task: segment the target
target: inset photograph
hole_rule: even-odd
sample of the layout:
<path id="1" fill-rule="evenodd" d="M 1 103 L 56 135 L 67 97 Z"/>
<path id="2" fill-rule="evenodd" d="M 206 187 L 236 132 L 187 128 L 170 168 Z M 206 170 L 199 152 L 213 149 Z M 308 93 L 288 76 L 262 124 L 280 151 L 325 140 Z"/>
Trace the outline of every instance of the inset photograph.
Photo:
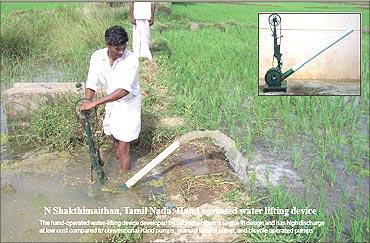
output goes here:
<path id="1" fill-rule="evenodd" d="M 259 68 L 258 95 L 286 95 L 309 96 L 321 95 L 325 96 L 340 95 L 348 95 L 357 96 L 361 95 L 361 22 L 361 13 L 262 13 L 258 14 L 259 29 L 258 42 Z"/>

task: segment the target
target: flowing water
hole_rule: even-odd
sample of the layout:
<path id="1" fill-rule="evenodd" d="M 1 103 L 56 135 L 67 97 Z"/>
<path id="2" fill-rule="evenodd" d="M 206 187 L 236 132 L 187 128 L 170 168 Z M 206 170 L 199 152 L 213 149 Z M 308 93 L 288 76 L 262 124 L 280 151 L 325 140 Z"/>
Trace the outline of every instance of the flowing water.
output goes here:
<path id="1" fill-rule="evenodd" d="M 212 138 L 215 145 L 216 145 L 223 149 L 228 160 L 230 164 L 239 178 L 241 180 L 245 182 L 247 178 L 248 161 L 237 149 L 234 141 L 230 138 L 224 134 L 218 131 L 194 131 L 186 134 L 180 137 L 179 140 L 182 143 L 186 143 L 190 141 L 195 139 L 206 138 Z"/>
<path id="2" fill-rule="evenodd" d="M 153 185 L 150 180 L 140 183 L 132 189 L 122 192 L 115 190 L 121 184 L 133 173 L 119 174 L 117 170 L 119 161 L 111 158 L 106 161 L 105 170 L 111 179 L 102 186 L 98 183 L 90 184 L 90 161 L 87 153 L 72 154 L 64 152 L 32 151 L 25 154 L 18 160 L 3 164 L 1 170 L 1 241 L 27 241 L 31 239 L 36 242 L 67 241 L 91 241 L 95 238 L 103 237 L 103 235 L 71 234 L 40 234 L 39 229 L 46 227 L 40 225 L 40 220 L 50 221 L 89 220 L 98 220 L 119 219 L 121 216 L 111 215 L 70 215 L 45 214 L 45 207 L 58 208 L 78 207 L 96 209 L 96 208 L 119 209 L 123 207 L 138 207 L 147 204 L 149 198 L 152 194 L 163 193 L 163 188 Z M 135 155 L 132 171 L 136 171 L 149 161 L 149 157 Z M 63 229 L 68 226 L 59 226 Z M 93 175 L 96 181 L 95 171 Z"/>

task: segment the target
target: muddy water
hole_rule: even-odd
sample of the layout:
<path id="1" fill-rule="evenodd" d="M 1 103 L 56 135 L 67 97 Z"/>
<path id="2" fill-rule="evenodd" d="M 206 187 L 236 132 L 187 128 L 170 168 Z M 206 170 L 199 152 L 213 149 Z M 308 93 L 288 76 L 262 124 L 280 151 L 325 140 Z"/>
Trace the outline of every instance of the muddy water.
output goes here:
<path id="1" fill-rule="evenodd" d="M 120 191 L 116 189 L 132 176 L 155 156 L 151 154 L 143 155 L 137 151 L 133 159 L 133 167 L 130 172 L 123 174 L 118 173 L 118 161 L 114 158 L 112 150 L 108 149 L 101 154 L 106 163 L 105 170 L 110 179 L 103 187 L 90 183 L 90 166 L 89 155 L 85 152 L 72 154 L 64 152 L 32 151 L 25 154 L 18 159 L 2 164 L 1 177 L 1 221 L 6 223 L 1 225 L 2 234 L 1 241 L 26 241 L 30 239 L 34 241 L 90 241 L 102 239 L 105 235 L 53 234 L 40 234 L 39 229 L 49 227 L 40 225 L 40 220 L 50 221 L 91 220 L 119 219 L 119 216 L 111 215 L 58 215 L 45 213 L 45 207 L 80 208 L 84 207 L 91 209 L 102 207 L 111 208 L 134 207 L 139 208 L 150 203 L 148 198 L 155 194 L 161 194 L 165 193 L 163 185 L 163 174 L 160 168 L 156 168 L 132 188 L 126 191 Z M 240 179 L 245 180 L 247 162 L 235 148 L 235 143 L 225 135 L 217 131 L 202 131 L 188 134 L 180 138 L 183 143 L 191 140 L 206 137 L 212 137 L 217 145 L 223 149 L 231 165 Z M 183 162 L 184 167 L 190 167 L 199 172 L 199 167 Z M 210 168 L 202 167 L 204 173 Z M 191 154 L 184 154 L 185 158 Z M 66 226 L 61 226 L 57 228 L 66 228 Z"/>
<path id="2" fill-rule="evenodd" d="M 156 185 L 149 179 L 138 184 L 129 190 L 120 192 L 115 189 L 152 158 L 135 155 L 133 167 L 130 173 L 118 174 L 118 161 L 110 156 L 111 151 L 103 152 L 103 158 L 106 162 L 105 169 L 110 179 L 102 188 L 98 183 L 90 184 L 90 161 L 87 153 L 71 154 L 64 152 L 33 151 L 25 154 L 18 160 L 2 164 L 1 169 L 1 241 L 22 241 L 51 242 L 56 241 L 63 242 L 94 241 L 94 239 L 102 239 L 105 235 L 69 234 L 40 234 L 39 229 L 48 226 L 41 226 L 39 220 L 67 220 L 95 220 L 120 219 L 119 215 L 67 215 L 45 214 L 45 207 L 59 207 L 66 208 L 83 207 L 92 209 L 105 207 L 109 209 L 125 207 L 140 207 L 148 202 L 148 198 L 153 194 L 163 192 L 161 186 Z M 68 226 L 59 226 L 59 228 L 68 228 Z M 97 178 L 94 171 L 94 178 Z"/>
<path id="3" fill-rule="evenodd" d="M 107 184 L 101 187 L 97 184 L 91 185 L 90 181 L 89 160 L 88 154 L 84 151 L 73 154 L 61 152 L 33 151 L 25 154 L 18 159 L 1 165 L 1 221 L 6 223 L 1 223 L 1 241 L 26 241 L 30 240 L 39 242 L 66 241 L 71 242 L 101 240 L 105 235 L 53 234 L 40 234 L 38 229 L 46 227 L 40 225 L 39 220 L 95 220 L 116 219 L 120 216 L 110 215 L 64 215 L 44 214 L 44 207 L 76 207 L 97 208 L 101 207 L 112 208 L 120 208 L 128 206 L 138 208 L 151 202 L 147 199 L 154 194 L 164 194 L 164 173 L 170 175 L 174 173 L 175 164 L 194 171 L 194 175 L 207 174 L 210 170 L 209 165 L 200 163 L 211 158 L 204 155 L 208 148 L 197 156 L 196 151 L 189 149 L 182 149 L 183 144 L 176 153 L 173 165 L 162 168 L 157 167 L 128 191 L 118 192 L 117 188 L 157 155 L 151 154 L 142 155 L 138 150 L 133 157 L 133 167 L 131 172 L 123 174 L 117 173 L 118 163 L 109 149 L 102 151 L 102 156 L 106 164 L 104 168 L 110 179 Z M 273 185 L 277 185 L 284 180 L 299 194 L 305 187 L 303 178 L 305 173 L 291 169 L 290 153 L 277 155 L 270 154 L 268 150 L 260 148 L 248 162 L 235 148 L 235 143 L 220 132 L 214 131 L 202 131 L 188 134 L 179 138 L 182 143 L 187 143 L 191 140 L 207 137 L 213 138 L 213 142 L 223 149 L 225 156 L 238 177 L 243 181 L 247 180 L 246 170 L 256 172 L 257 184 L 265 188 L 264 182 L 267 169 Z M 328 196 L 326 199 L 332 207 L 340 204 L 341 183 L 335 183 L 335 187 L 325 191 Z M 171 179 L 168 184 L 177 184 L 183 174 L 181 173 Z M 357 186 L 350 181 L 347 190 L 353 191 Z M 309 158 L 302 157 L 303 162 L 309 162 Z M 364 187 L 365 191 L 369 189 L 368 182 Z M 202 192 L 209 199 L 209 194 Z M 221 171 L 225 171 L 224 167 Z"/>

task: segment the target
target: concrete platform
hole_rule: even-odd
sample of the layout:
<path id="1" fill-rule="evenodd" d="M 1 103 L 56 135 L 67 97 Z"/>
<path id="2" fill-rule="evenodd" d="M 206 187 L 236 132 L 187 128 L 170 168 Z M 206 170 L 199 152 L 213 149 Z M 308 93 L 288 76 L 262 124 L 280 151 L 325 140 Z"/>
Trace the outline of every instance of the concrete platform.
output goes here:
<path id="1" fill-rule="evenodd" d="M 36 102 L 56 95 L 77 94 L 81 93 L 83 97 L 84 89 L 78 91 L 74 83 L 55 83 L 46 82 L 44 83 L 15 83 L 12 88 L 6 90 L 1 93 L 1 101 L 4 107 L 4 110 L 8 118 L 21 118 L 23 114 L 27 111 L 34 110 L 38 108 Z"/>
<path id="2" fill-rule="evenodd" d="M 304 96 L 318 96 L 347 95 L 360 95 L 360 81 L 356 80 L 294 80 L 287 80 L 287 92 L 263 92 L 263 85 L 259 84 L 259 91 L 258 95 L 263 96 L 287 96 L 291 95 Z"/>

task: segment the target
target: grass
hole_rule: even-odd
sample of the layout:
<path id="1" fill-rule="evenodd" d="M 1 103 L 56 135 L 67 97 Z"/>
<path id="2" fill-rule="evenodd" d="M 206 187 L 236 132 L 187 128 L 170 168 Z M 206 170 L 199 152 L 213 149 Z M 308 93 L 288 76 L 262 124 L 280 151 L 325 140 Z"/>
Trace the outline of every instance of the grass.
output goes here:
<path id="1" fill-rule="evenodd" d="M 365 19 L 369 11 L 346 5 L 318 4 L 281 4 L 274 3 L 273 6 L 261 6 L 239 5 L 238 6 L 217 4 L 173 5 L 173 16 L 180 16 L 182 21 L 188 20 L 203 23 L 224 23 L 226 33 L 208 28 L 202 28 L 195 32 L 189 32 L 185 29 L 167 31 L 161 35 L 170 45 L 172 57 L 160 64 L 168 71 L 164 73 L 164 80 L 176 95 L 171 107 L 180 116 L 185 117 L 194 129 L 220 129 L 234 139 L 241 150 L 250 151 L 255 141 L 262 139 L 267 144 L 271 153 L 278 151 L 290 151 L 292 159 L 292 168 L 300 168 L 303 162 L 300 153 L 289 150 L 288 144 L 303 147 L 305 151 L 309 151 L 312 160 L 317 162 L 316 167 L 322 171 L 319 181 L 321 188 L 319 196 L 321 216 L 324 219 L 333 212 L 326 212 L 324 188 L 329 184 L 331 188 L 338 182 L 337 165 L 351 152 L 343 153 L 343 149 L 356 151 L 351 157 L 365 167 L 369 157 L 367 148 L 363 147 L 366 134 L 359 133 L 360 119 L 368 116 L 368 78 L 368 35 L 364 35 L 363 48 L 363 60 L 362 91 L 364 95 L 356 105 L 356 98 L 332 97 L 275 97 L 253 98 L 255 89 L 251 82 L 256 79 L 255 68 L 256 59 L 255 52 L 251 51 L 257 44 L 255 29 L 246 23 L 255 23 L 254 19 L 256 15 L 247 14 L 263 7 L 263 11 L 277 10 L 282 11 L 339 11 L 361 11 Z M 292 235 L 292 239 L 309 240 L 332 239 L 332 232 L 336 232 L 333 239 L 339 239 L 343 232 L 340 225 L 342 212 L 348 210 L 343 205 L 334 216 L 336 224 L 328 224 L 310 238 L 296 238 Z M 278 195 L 274 194 L 270 197 L 276 199 L 269 205 L 285 204 L 287 200 L 277 199 Z M 199 14 L 206 7 L 213 10 L 208 14 Z M 266 236 L 263 240 L 282 240 L 278 236 L 271 238 Z M 365 216 L 358 221 L 368 222 Z M 354 137 L 363 138 L 357 141 L 350 139 Z M 229 21 L 234 21 L 239 24 L 234 25 Z M 364 27 L 368 29 L 368 23 L 364 23 Z"/>
<path id="2" fill-rule="evenodd" d="M 128 15 L 128 9 L 116 8 L 110 9 L 105 3 L 101 9 L 97 4 L 79 4 L 77 8 L 75 3 L 61 5 L 57 8 L 47 10 L 28 8 L 22 11 L 15 11 L 7 12 L 2 9 L 1 22 L 6 24 L 1 25 L 1 37 L 0 46 L 2 54 L 1 64 L 2 68 L 2 90 L 21 78 L 21 81 L 30 81 L 35 80 L 35 68 L 39 70 L 36 75 L 43 71 L 42 76 L 47 78 L 43 81 L 49 81 L 50 70 L 40 70 L 39 66 L 48 66 L 55 67 L 57 72 L 62 72 L 63 74 L 59 81 L 85 81 L 86 71 L 88 67 L 89 57 L 93 51 L 100 47 L 104 46 L 104 39 L 103 37 L 106 27 L 117 23 L 115 19 L 125 19 Z M 124 27 L 128 28 L 130 26 L 127 22 Z M 7 6 L 6 2 L 1 5 Z"/>
<path id="3" fill-rule="evenodd" d="M 54 3 L 43 2 L 45 3 L 38 2 L 34 2 L 12 3 L 7 3 L 1 2 L 1 13 L 3 14 L 7 14 L 14 11 L 20 12 L 24 11 L 35 10 L 46 10 L 62 8 L 68 7 L 69 8 L 73 8 L 77 6 L 77 4 Z"/>
<path id="4" fill-rule="evenodd" d="M 301 156 L 299 151 L 293 151 L 292 154 L 292 164 L 293 168 L 297 168 L 301 165 L 302 161 Z"/>
<path id="5" fill-rule="evenodd" d="M 250 24 L 257 23 L 257 14 L 247 14 L 249 13 L 253 13 L 274 11 L 301 12 L 315 12 L 319 11 L 324 12 L 354 12 L 362 11 L 363 8 L 345 4 L 338 4 L 334 5 L 329 3 L 298 3 L 290 4 L 292 3 L 269 2 L 261 3 L 255 4 L 257 3 L 225 4 L 216 4 L 208 3 L 204 4 L 172 5 L 172 16 L 177 19 L 180 15 L 184 19 L 188 19 L 192 21 L 207 22 L 234 22 L 246 24 Z M 368 12 L 365 12 L 364 19 L 368 19 Z M 204 8 L 212 10 L 204 14 Z"/>
<path id="6" fill-rule="evenodd" d="M 363 29 L 369 29 L 369 9 L 348 4 L 314 3 L 265 3 L 251 4 L 188 3 L 171 5 L 171 14 L 158 13 L 155 25 L 170 27 L 166 29 L 152 29 L 153 42 L 163 43 L 165 51 L 154 52 L 159 71 L 155 82 L 143 84 L 143 88 L 148 94 L 143 103 L 143 142 L 153 148 L 170 140 L 175 136 L 191 130 L 205 129 L 220 130 L 232 138 L 246 157 L 259 150 L 261 144 L 269 148 L 268 152 L 276 156 L 287 154 L 293 169 L 303 171 L 308 168 L 304 175 L 311 177 L 306 184 L 307 191 L 304 197 L 283 187 L 269 187 L 262 197 L 254 186 L 257 182 L 255 173 L 249 176 L 252 200 L 243 204 L 258 207 L 265 205 L 272 207 L 317 207 L 319 213 L 306 219 L 322 220 L 327 223 L 308 235 L 299 234 L 281 235 L 244 234 L 240 236 L 242 240 L 275 241 L 368 241 L 369 229 L 368 209 L 369 201 L 358 191 L 356 197 L 346 193 L 356 203 L 342 203 L 339 198 L 333 207 L 327 203 L 332 192 L 341 187 L 343 171 L 347 177 L 359 178 L 358 190 L 368 179 L 369 143 L 368 129 L 369 105 L 369 33 L 364 31 L 362 42 L 362 78 L 361 97 L 256 97 L 257 63 L 257 13 L 261 11 L 284 11 L 363 12 Z M 110 8 L 103 4 L 84 4 L 60 6 L 43 11 L 39 8 L 16 11 L 2 3 L 2 9 L 1 42 L 2 90 L 19 80 L 35 80 L 41 76 L 48 77 L 52 73 L 62 81 L 85 81 L 89 57 L 94 50 L 104 46 L 102 33 L 109 25 L 120 24 L 130 31 L 127 7 Z M 59 109 L 57 104 L 41 104 L 46 111 L 30 124 L 30 140 L 50 138 L 41 142 L 53 145 L 52 138 L 57 138 L 61 146 L 69 146 L 76 142 L 71 137 L 75 128 L 63 129 L 71 126 L 67 109 Z M 186 120 L 186 126 L 182 128 L 164 129 L 156 126 L 161 115 L 178 116 Z M 186 186 L 184 192 L 188 197 L 195 186 L 212 186 L 218 178 L 186 178 L 181 178 Z M 203 27 L 196 31 L 188 31 L 187 26 L 192 22 L 199 22 Z M 240 198 L 237 191 L 232 191 L 224 198 L 236 201 Z M 277 216 L 272 216 L 268 219 L 282 220 Z M 288 219 L 295 220 L 301 219 L 296 215 Z M 43 68 L 47 63 L 53 70 Z M 53 125 L 49 130 L 50 120 Z"/>
<path id="7" fill-rule="evenodd" d="M 242 195 L 238 189 L 241 185 L 233 181 L 225 181 L 225 173 L 214 173 L 214 174 L 194 176 L 190 174 L 188 174 L 181 179 L 181 183 L 180 192 L 181 196 L 187 201 L 192 201 L 195 191 L 206 189 L 214 190 L 218 191 L 222 191 L 226 189 L 227 193 L 222 193 L 220 197 L 221 201 L 234 201 Z"/>
<path id="8" fill-rule="evenodd" d="M 79 96 L 72 94 L 68 95 L 55 97 L 45 97 L 45 99 L 38 101 L 36 104 L 38 108 L 33 114 L 28 117 L 28 122 L 26 127 L 20 126 L 15 122 L 13 129 L 17 131 L 15 138 L 20 146 L 32 143 L 38 146 L 44 147 L 46 146 L 51 149 L 71 149 L 82 143 L 83 139 L 83 134 L 75 114 L 75 103 Z"/>

